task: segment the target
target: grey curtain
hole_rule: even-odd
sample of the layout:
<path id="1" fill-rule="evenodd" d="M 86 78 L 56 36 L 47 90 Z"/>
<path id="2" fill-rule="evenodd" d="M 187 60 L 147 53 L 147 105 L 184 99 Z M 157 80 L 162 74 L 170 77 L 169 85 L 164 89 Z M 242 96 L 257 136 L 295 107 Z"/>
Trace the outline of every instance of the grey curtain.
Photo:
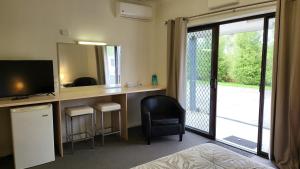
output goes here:
<path id="1" fill-rule="evenodd" d="M 187 25 L 187 21 L 183 18 L 177 18 L 174 20 L 169 20 L 167 23 L 167 40 L 168 38 L 167 45 L 167 95 L 168 95 L 177 99 L 178 99 L 180 103 L 184 106 L 185 104 L 185 93 L 186 85 L 185 86 L 186 79 L 185 77 L 186 73 L 186 47 Z"/>
<path id="2" fill-rule="evenodd" d="M 272 103 L 272 122 L 271 157 L 279 168 L 284 169 L 299 169 L 300 149 L 300 0 L 278 0 L 277 3 L 278 6 L 276 20 L 277 18 L 275 51 L 274 60 L 273 92 Z"/>
<path id="3" fill-rule="evenodd" d="M 97 67 L 97 71 L 98 81 L 99 85 L 104 85 L 106 84 L 105 73 L 105 66 L 104 61 L 105 53 L 104 46 L 95 46 L 96 54 Z"/>

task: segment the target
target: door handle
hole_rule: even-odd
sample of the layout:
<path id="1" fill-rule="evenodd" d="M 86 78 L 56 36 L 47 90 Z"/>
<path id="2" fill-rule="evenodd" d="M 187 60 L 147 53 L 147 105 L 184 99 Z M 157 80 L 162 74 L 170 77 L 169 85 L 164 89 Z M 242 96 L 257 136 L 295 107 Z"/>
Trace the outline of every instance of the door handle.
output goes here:
<path id="1" fill-rule="evenodd" d="M 42 117 L 48 117 L 48 114 L 44 114 L 46 115 L 42 115 Z"/>
<path id="2" fill-rule="evenodd" d="M 212 88 L 216 90 L 217 88 L 217 79 L 212 79 Z"/>
<path id="3" fill-rule="evenodd" d="M 215 80 L 214 86 L 215 84 L 214 88 L 215 87 L 216 90 L 217 88 L 218 82 L 216 78 Z"/>

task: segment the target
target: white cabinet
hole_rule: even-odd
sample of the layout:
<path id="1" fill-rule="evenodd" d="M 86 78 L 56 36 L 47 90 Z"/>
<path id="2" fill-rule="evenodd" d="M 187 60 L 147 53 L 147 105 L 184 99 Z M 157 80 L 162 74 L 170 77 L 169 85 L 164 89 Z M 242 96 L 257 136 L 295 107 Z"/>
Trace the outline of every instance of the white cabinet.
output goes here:
<path id="1" fill-rule="evenodd" d="M 54 147 L 53 122 L 53 116 L 52 107 L 51 103 L 46 105 L 43 105 L 11 109 L 12 132 L 13 138 L 14 157 L 16 169 L 22 169 L 31 167 L 53 161 L 55 160 Z"/>

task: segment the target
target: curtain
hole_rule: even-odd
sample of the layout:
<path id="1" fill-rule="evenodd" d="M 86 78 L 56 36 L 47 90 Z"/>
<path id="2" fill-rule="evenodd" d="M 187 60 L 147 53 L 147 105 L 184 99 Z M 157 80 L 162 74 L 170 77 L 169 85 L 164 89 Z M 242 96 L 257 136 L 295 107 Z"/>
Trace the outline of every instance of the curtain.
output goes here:
<path id="1" fill-rule="evenodd" d="M 96 50 L 96 54 L 97 68 L 98 84 L 100 85 L 104 85 L 106 84 L 105 71 L 105 66 L 104 62 L 105 56 L 105 51 L 104 46 L 95 46 Z"/>
<path id="2" fill-rule="evenodd" d="M 300 139 L 300 60 L 300 0 L 278 0 L 277 16 L 276 17 L 276 37 L 274 61 L 273 91 L 272 102 L 272 121 L 271 158 L 280 169 L 299 169 Z"/>
<path id="3" fill-rule="evenodd" d="M 177 18 L 174 20 L 169 20 L 167 23 L 167 79 L 167 95 L 177 99 L 184 107 L 185 103 L 185 93 L 186 85 L 185 86 L 186 77 L 185 79 L 186 70 L 185 66 L 186 62 L 186 45 L 187 27 L 187 23 L 186 19 L 182 18 Z"/>

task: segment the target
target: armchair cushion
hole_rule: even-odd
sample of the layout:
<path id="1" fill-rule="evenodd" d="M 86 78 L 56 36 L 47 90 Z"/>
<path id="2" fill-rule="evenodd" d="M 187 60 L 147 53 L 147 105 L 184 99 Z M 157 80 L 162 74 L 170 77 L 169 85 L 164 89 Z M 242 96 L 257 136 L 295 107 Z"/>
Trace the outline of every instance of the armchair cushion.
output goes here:
<path id="1" fill-rule="evenodd" d="M 166 125 L 179 124 L 179 118 L 164 118 L 160 119 L 152 119 L 152 124 L 153 126 L 158 125 Z"/>

